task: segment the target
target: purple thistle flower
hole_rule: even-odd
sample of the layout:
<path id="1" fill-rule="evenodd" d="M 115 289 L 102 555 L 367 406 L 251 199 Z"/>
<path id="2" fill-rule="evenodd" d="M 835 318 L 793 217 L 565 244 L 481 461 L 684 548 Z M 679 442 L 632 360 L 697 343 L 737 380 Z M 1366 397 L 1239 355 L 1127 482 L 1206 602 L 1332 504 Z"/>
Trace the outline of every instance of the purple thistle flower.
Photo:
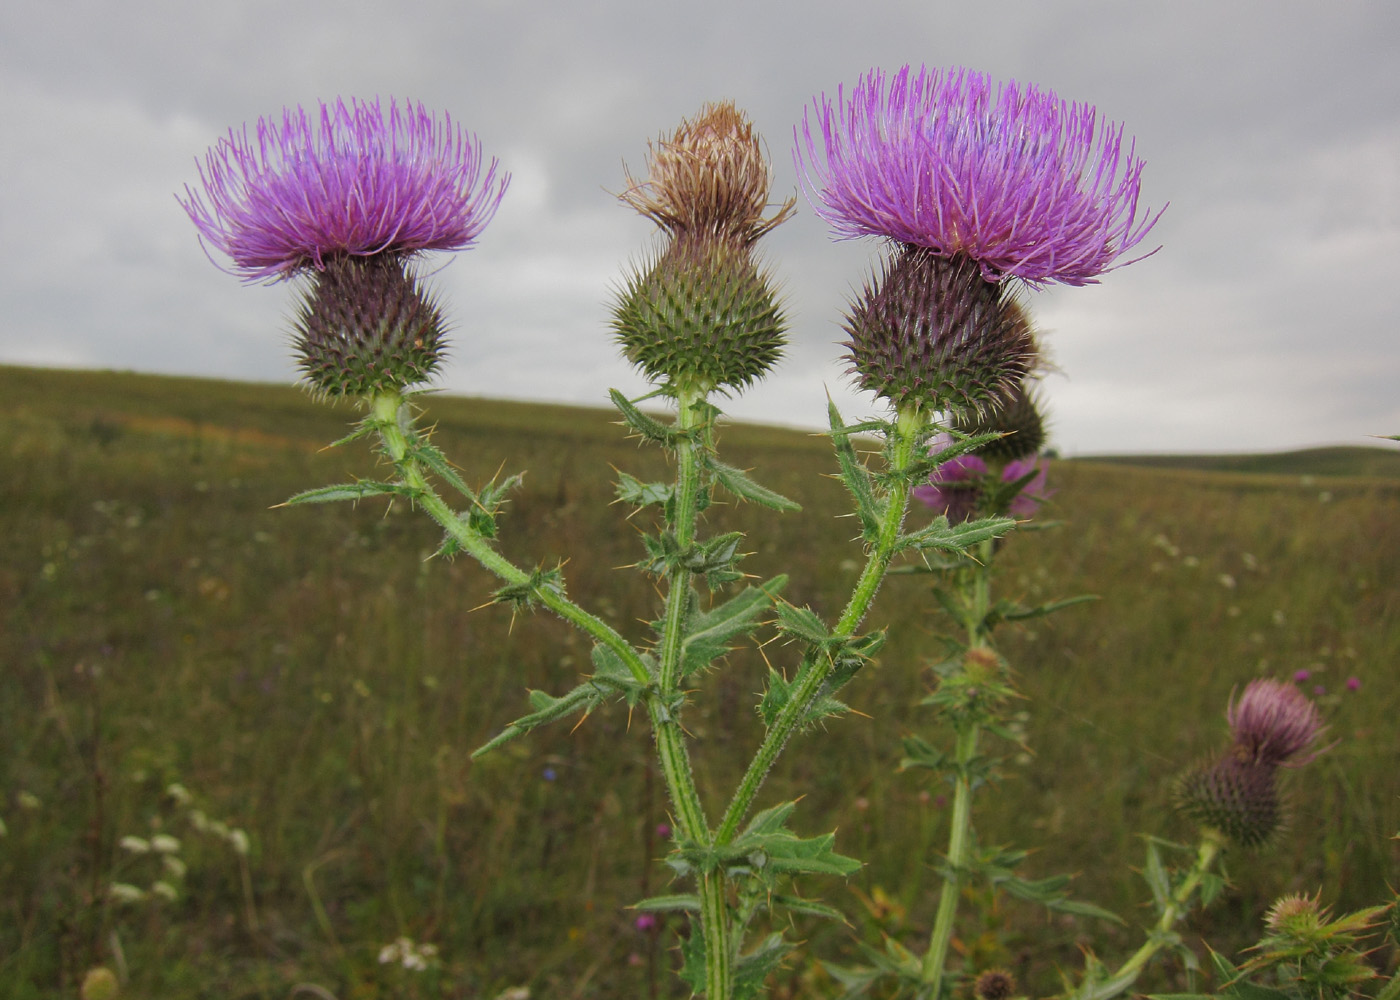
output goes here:
<path id="1" fill-rule="evenodd" d="M 913 489 L 913 496 L 937 512 L 946 515 L 951 523 L 959 523 L 976 516 L 983 493 L 983 482 L 989 473 L 987 462 L 978 454 L 964 454 L 942 464 L 931 474 L 928 481 Z M 1030 518 L 1050 494 L 1046 486 L 1047 466 L 1034 456 L 1008 462 L 1000 471 L 1002 483 L 1010 484 L 1034 473 L 1007 505 L 1006 513 L 1019 518 Z M 951 438 L 941 434 L 931 443 L 930 450 L 935 452 L 951 445 Z"/>
<path id="2" fill-rule="evenodd" d="M 841 87 L 834 102 L 822 95 L 805 114 L 795 159 L 820 216 L 830 223 L 837 238 L 879 236 L 927 248 L 941 256 L 963 255 L 977 262 L 986 281 L 1015 277 L 1037 286 L 1049 282 L 1089 284 L 1147 236 L 1161 214 L 1139 217 L 1138 200 L 1143 161 L 1135 156 L 1133 143 L 1123 152 L 1123 126 L 1109 122 L 1099 125 L 1095 106 L 1063 101 L 1052 92 L 1011 82 L 994 88 L 989 76 L 961 68 L 943 71 L 905 66 L 889 80 L 877 69 L 863 76 L 848 96 Z M 812 110 L 825 147 L 824 159 L 817 155 Z"/>
<path id="3" fill-rule="evenodd" d="M 1315 704 L 1293 685 L 1266 678 L 1250 681 L 1238 702 L 1232 698 L 1226 713 L 1237 753 L 1242 759 L 1271 766 L 1299 766 L 1313 759 L 1315 753 L 1298 759 L 1318 737 L 1324 728 Z"/>
<path id="4" fill-rule="evenodd" d="M 438 121 L 419 104 L 390 102 L 386 113 L 377 98 L 371 102 L 337 100 L 333 105 L 320 104 L 319 120 L 301 108 L 283 110 L 282 119 L 259 118 L 255 138 L 232 130 L 209 150 L 200 169 L 202 192 L 186 187 L 182 206 L 207 242 L 231 258 L 234 272 L 249 280 L 280 280 L 309 268 L 323 269 L 328 256 L 404 255 L 426 250 L 457 250 L 469 247 L 492 218 L 510 181 L 493 158 L 482 177 L 483 159 L 479 141 L 445 116 Z"/>
<path id="5" fill-rule="evenodd" d="M 1350 676 L 1345 683 L 1345 686 L 1348 691 L 1358 691 L 1361 687 L 1361 682 L 1359 678 L 1355 676 Z"/>

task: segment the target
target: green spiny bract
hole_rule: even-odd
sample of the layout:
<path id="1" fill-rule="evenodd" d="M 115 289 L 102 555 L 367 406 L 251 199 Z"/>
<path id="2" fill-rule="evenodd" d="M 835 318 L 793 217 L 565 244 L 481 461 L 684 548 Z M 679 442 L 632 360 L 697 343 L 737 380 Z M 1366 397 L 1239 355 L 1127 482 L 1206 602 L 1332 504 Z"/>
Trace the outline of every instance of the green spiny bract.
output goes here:
<path id="1" fill-rule="evenodd" d="M 975 263 L 963 257 L 943 258 L 919 247 L 901 246 L 851 308 L 843 325 L 850 339 L 844 343 L 858 385 L 901 407 L 921 406 L 931 410 L 977 412 L 1002 402 L 1029 372 L 1036 356 L 1035 342 L 1026 318 L 1002 285 L 985 281 Z"/>
<path id="2" fill-rule="evenodd" d="M 675 241 L 652 265 L 634 273 L 618 296 L 611 325 L 627 357 L 654 381 L 703 388 L 742 389 L 766 373 L 781 356 L 786 324 L 768 275 L 762 272 L 745 250 L 723 240 L 699 239 Z"/>
<path id="3" fill-rule="evenodd" d="M 1009 401 L 980 413 L 969 411 L 959 414 L 954 423 L 955 429 L 969 437 L 998 432 L 1005 435 L 978 448 L 973 452 L 991 464 L 1004 464 L 1038 454 L 1046 440 L 1045 426 L 1037 401 L 1021 382 L 1012 390 Z M 1014 308 L 1020 308 L 1014 303 L 1008 303 Z"/>
<path id="4" fill-rule="evenodd" d="M 431 378 L 443 355 L 444 322 L 437 304 L 427 296 L 399 257 L 383 255 L 371 257 L 339 257 L 328 261 L 324 270 L 314 272 L 295 323 L 295 347 L 303 376 L 315 392 L 330 396 L 364 396 L 383 391 L 396 391 Z"/>
<path id="5" fill-rule="evenodd" d="M 1249 760 L 1231 750 L 1215 761 L 1198 767 L 1181 778 L 1176 788 L 1178 808 L 1196 822 L 1219 831 L 1243 847 L 1253 847 L 1265 843 L 1279 828 L 1282 821 L 1282 810 L 1276 783 L 1277 767 Z"/>

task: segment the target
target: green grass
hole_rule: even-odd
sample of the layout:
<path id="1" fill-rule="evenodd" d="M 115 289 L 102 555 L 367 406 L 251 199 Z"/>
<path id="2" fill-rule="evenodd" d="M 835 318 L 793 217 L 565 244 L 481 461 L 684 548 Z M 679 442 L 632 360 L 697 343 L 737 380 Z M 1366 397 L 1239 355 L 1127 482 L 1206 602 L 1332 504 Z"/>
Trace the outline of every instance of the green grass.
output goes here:
<path id="1" fill-rule="evenodd" d="M 667 888 L 655 828 L 667 815 L 644 718 L 617 707 L 535 734 L 475 763 L 468 753 L 524 711 L 524 688 L 566 689 L 588 668 L 588 646 L 555 619 L 480 607 L 495 584 L 469 561 L 424 561 L 439 539 L 423 518 L 378 504 L 283 510 L 272 506 L 301 489 L 373 473 L 375 459 L 360 445 L 322 452 L 355 413 L 319 405 L 291 388 L 118 374 L 0 368 L 5 466 L 0 505 L 7 555 L 0 563 L 0 820 L 0 997 L 72 996 L 84 970 L 122 951 L 133 997 L 286 997 L 297 983 L 318 983 L 339 997 L 488 996 L 527 983 L 538 997 L 646 997 L 653 974 L 668 996 L 675 920 L 655 939 L 634 929 L 629 903 Z M 1184 931 L 1233 951 L 1249 943 L 1275 895 L 1316 889 L 1342 909 L 1383 902 L 1397 868 L 1400 622 L 1400 482 L 1361 452 L 1260 474 L 1063 461 L 1051 470 L 1060 529 L 1013 537 L 998 565 L 1001 592 L 1028 602 L 1087 592 L 1102 596 L 1007 637 L 1027 700 L 1029 756 L 1011 756 L 1006 783 L 978 803 L 982 841 L 1038 848 L 1032 874 L 1079 872 L 1075 892 L 1136 920 L 1144 917 L 1140 832 L 1190 839 L 1170 808 L 1171 778 L 1221 744 L 1228 694 L 1254 675 L 1311 671 L 1337 747 L 1292 777 L 1293 822 L 1270 851 L 1227 859 L 1235 887 Z M 893 627 L 880 663 L 847 689 L 859 712 L 792 742 L 760 804 L 803 795 L 796 823 L 807 834 L 837 829 L 839 849 L 870 862 L 851 882 L 808 880 L 802 889 L 856 914 L 877 888 L 905 910 L 886 913 L 885 925 L 917 942 L 930 924 L 936 878 L 926 863 L 942 837 L 941 789 L 896 771 L 899 733 L 929 726 L 918 708 L 940 627 L 925 579 L 887 581 L 870 624 Z M 437 441 L 473 481 L 529 470 L 503 521 L 503 549 L 520 564 L 564 558 L 571 593 L 633 637 L 655 613 L 656 593 L 623 567 L 642 551 L 623 509 L 612 505 L 612 466 L 642 477 L 665 477 L 664 458 L 625 439 L 606 411 L 430 397 Z M 798 516 L 747 507 L 712 509 L 707 522 L 751 531 L 751 573 L 792 572 L 789 600 L 835 614 L 861 558 L 825 440 L 791 431 L 733 426 L 721 440 L 726 459 L 806 506 Z M 709 809 L 721 806 L 760 734 L 753 710 L 766 666 L 757 650 L 741 650 L 702 684 L 687 715 Z M 985 912 L 991 948 L 1038 989 L 1054 989 L 1052 962 L 1074 965 L 1080 943 L 1111 961 L 1136 947 L 1138 935 L 1001 903 Z M 149 884 L 158 862 L 120 849 L 120 837 L 175 834 L 188 869 L 177 903 L 120 907 L 102 901 L 110 880 Z M 197 830 L 162 790 L 178 780 L 208 816 L 248 831 L 252 847 L 245 872 L 226 840 Z M 438 973 L 394 973 L 376 954 L 400 934 L 442 949 Z M 855 930 L 804 926 L 814 956 L 852 960 Z M 792 649 L 767 647 L 774 665 L 792 664 Z M 1170 968 L 1145 985 L 1181 985 Z M 801 965 L 780 988 L 799 990 Z"/>

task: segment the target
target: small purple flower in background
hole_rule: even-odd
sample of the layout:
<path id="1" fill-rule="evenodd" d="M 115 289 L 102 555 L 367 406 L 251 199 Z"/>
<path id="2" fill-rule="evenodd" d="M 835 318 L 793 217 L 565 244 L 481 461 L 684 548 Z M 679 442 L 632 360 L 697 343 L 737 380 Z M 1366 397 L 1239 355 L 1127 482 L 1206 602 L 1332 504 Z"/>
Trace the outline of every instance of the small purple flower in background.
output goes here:
<path id="1" fill-rule="evenodd" d="M 959 523 L 976 516 L 983 496 L 983 482 L 989 474 L 987 462 L 977 454 L 967 454 L 943 463 L 931 475 L 928 482 L 913 489 L 913 496 L 937 512 L 946 515 L 951 523 Z M 1029 475 L 1033 476 L 1010 501 L 1004 512 L 1019 518 L 1030 518 L 1049 495 L 1046 485 L 1047 466 L 1033 456 L 1006 463 L 999 476 L 1004 484 L 1013 483 Z M 946 436 L 940 436 L 930 445 L 933 451 L 945 449 L 952 441 Z"/>
<path id="2" fill-rule="evenodd" d="M 637 930 L 644 933 L 652 931 L 658 926 L 657 918 L 652 913 L 643 913 L 636 918 L 635 922 L 635 926 Z"/>
<path id="3" fill-rule="evenodd" d="M 248 280 L 279 280 L 310 267 L 324 269 L 327 258 L 342 256 L 406 255 L 425 250 L 459 250 L 470 246 L 492 218 L 510 180 L 493 158 L 482 177 L 483 159 L 479 141 L 445 116 L 439 121 L 418 104 L 390 102 L 387 113 L 378 101 L 350 100 L 321 105 L 318 118 L 300 108 L 284 110 L 281 119 L 259 118 L 255 138 L 232 130 L 209 151 L 200 169 L 203 192 L 187 189 L 181 204 L 206 241 L 233 260 L 233 270 Z"/>
<path id="4" fill-rule="evenodd" d="M 1307 681 L 1311 678 L 1311 672 L 1306 669 L 1298 669 L 1293 676 L 1293 680 L 1297 683 L 1301 684 Z"/>
<path id="5" fill-rule="evenodd" d="M 1358 691 L 1361 687 L 1361 682 L 1359 678 L 1355 676 L 1351 676 L 1347 680 L 1345 684 L 1347 691 Z"/>
<path id="6" fill-rule="evenodd" d="M 1326 695 L 1326 687 L 1321 684 L 1314 685 L 1313 691 L 1314 695 L 1320 697 Z"/>
<path id="7" fill-rule="evenodd" d="M 541 777 L 548 782 L 554 782 L 557 778 L 557 773 L 553 767 L 545 767 L 541 773 Z"/>
<path id="8" fill-rule="evenodd" d="M 1238 702 L 1231 700 L 1226 713 L 1236 748 L 1242 758 L 1273 766 L 1297 767 L 1313 759 L 1316 753 L 1298 759 L 1318 737 L 1324 728 L 1315 704 L 1294 686 L 1267 678 L 1250 681 Z"/>
<path id="9" fill-rule="evenodd" d="M 947 257 L 962 256 L 976 261 L 988 282 L 1015 276 L 1034 286 L 1054 282 L 1080 286 L 1093 281 L 1144 239 L 1161 215 L 1139 217 L 1138 202 L 1143 161 L 1122 148 L 1123 126 L 1098 122 L 1095 106 L 1063 101 L 1052 92 L 1011 82 L 995 87 L 987 75 L 961 68 L 944 71 L 905 66 L 890 79 L 879 69 L 866 73 L 848 95 L 840 88 L 834 102 L 824 96 L 815 103 L 815 121 L 805 112 L 796 158 L 799 172 L 822 205 L 816 209 L 840 238 L 885 237 Z M 825 142 L 824 163 L 816 151 L 815 129 Z"/>
<path id="10" fill-rule="evenodd" d="M 669 824 L 663 822 L 656 825 L 655 830 L 655 836 L 659 839 L 665 840 L 670 838 L 672 830 Z"/>

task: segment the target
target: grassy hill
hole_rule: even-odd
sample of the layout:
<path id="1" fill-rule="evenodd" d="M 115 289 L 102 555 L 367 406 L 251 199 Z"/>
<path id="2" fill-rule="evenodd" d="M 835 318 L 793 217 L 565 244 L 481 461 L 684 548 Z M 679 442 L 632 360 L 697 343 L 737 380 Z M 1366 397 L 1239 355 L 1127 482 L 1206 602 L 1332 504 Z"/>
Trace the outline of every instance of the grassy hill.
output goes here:
<path id="1" fill-rule="evenodd" d="M 1083 460 L 1149 468 L 1294 476 L 1400 478 L 1400 446 L 1343 446 L 1321 447 L 1273 453 L 1247 454 L 1159 455 L 1121 455 L 1087 457 Z"/>
<path id="2" fill-rule="evenodd" d="M 428 560 L 437 532 L 409 511 L 376 505 L 273 509 L 304 488 L 373 473 L 375 458 L 359 444 L 324 452 L 354 412 L 316 404 L 297 389 L 139 375 L 0 368 L 5 474 L 0 480 L 0 663 L 0 901 L 0 997 L 74 996 L 82 970 L 121 951 L 134 996 L 286 996 L 299 983 L 318 983 L 339 997 L 488 996 L 525 983 L 540 997 L 664 996 L 677 926 L 639 932 L 628 904 L 667 889 L 656 826 L 668 818 L 643 719 L 617 707 L 528 738 L 474 763 L 468 753 L 524 710 L 526 687 L 560 692 L 588 669 L 588 646 L 549 616 L 518 619 L 486 602 L 494 583 L 470 562 Z M 1321 483 L 1293 468 L 1217 471 L 1068 460 L 1051 467 L 1057 529 L 1014 536 L 1001 563 L 1001 592 L 1029 602 L 1089 592 L 1101 596 L 1011 636 L 1004 647 L 1027 697 L 1026 752 L 1011 751 L 1006 783 L 978 809 L 983 842 L 1038 846 L 1032 874 L 1079 873 L 1074 892 L 1125 915 L 1124 930 L 983 897 L 984 948 L 1039 990 L 1054 990 L 1053 961 L 1074 965 L 1081 944 L 1110 959 L 1137 947 L 1143 900 L 1141 833 L 1190 839 L 1170 807 L 1173 776 L 1220 745 L 1229 693 L 1253 676 L 1308 673 L 1338 745 L 1292 778 L 1293 823 L 1268 851 L 1230 857 L 1233 888 L 1183 933 L 1234 950 L 1252 941 L 1262 912 L 1279 893 L 1316 890 L 1341 909 L 1377 903 L 1400 875 L 1392 834 L 1400 827 L 1400 680 L 1400 481 L 1357 455 L 1317 464 L 1347 470 Z M 903 576 L 885 584 L 870 624 L 892 627 L 880 664 L 846 689 L 858 712 L 794 742 L 764 791 L 763 805 L 802 795 L 796 827 L 811 834 L 836 829 L 838 848 L 870 862 L 851 881 L 808 879 L 803 889 L 851 913 L 853 927 L 804 926 L 812 957 L 850 961 L 877 899 L 881 926 L 917 941 L 932 921 L 935 853 L 946 817 L 942 789 L 897 772 L 900 733 L 930 728 L 919 701 L 942 626 L 925 581 Z M 472 481 L 529 470 L 503 521 L 503 549 L 521 564 L 565 564 L 570 591 L 631 637 L 656 613 L 652 587 L 621 567 L 640 556 L 636 534 L 613 499 L 613 467 L 644 478 L 667 475 L 661 455 L 624 438 L 607 411 L 430 397 L 437 442 Z M 750 532 L 751 573 L 792 572 L 789 600 L 831 613 L 853 581 L 859 554 L 825 440 L 797 431 L 731 426 L 720 443 L 727 459 L 805 506 L 796 516 L 747 507 L 712 509 L 709 522 Z M 759 650 L 739 650 L 725 670 L 702 679 L 688 716 L 710 810 L 720 805 L 760 732 L 752 712 L 766 666 Z M 179 838 L 175 900 L 118 905 L 107 894 L 112 881 L 145 888 L 167 871 L 161 858 L 121 847 L 123 836 Z M 420 975 L 379 963 L 380 949 L 402 936 L 439 947 L 439 969 Z M 794 970 L 785 995 L 825 995 Z M 1180 988 L 1180 971 L 1168 968 L 1143 987 Z M 776 642 L 763 651 L 780 668 L 792 653 Z"/>

